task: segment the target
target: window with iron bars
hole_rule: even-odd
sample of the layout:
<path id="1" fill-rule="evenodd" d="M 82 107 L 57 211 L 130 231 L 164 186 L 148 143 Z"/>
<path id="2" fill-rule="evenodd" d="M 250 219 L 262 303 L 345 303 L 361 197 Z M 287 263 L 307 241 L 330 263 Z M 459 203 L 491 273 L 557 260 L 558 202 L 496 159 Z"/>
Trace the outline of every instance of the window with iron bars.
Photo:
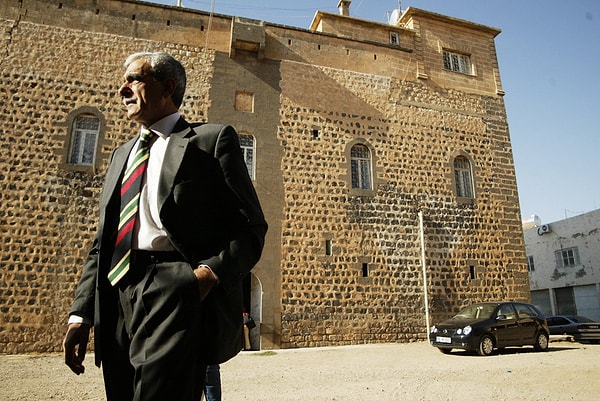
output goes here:
<path id="1" fill-rule="evenodd" d="M 74 119 L 71 148 L 69 155 L 69 164 L 90 166 L 94 165 L 97 145 L 100 127 L 100 119 L 92 115 L 81 115 Z"/>
<path id="2" fill-rule="evenodd" d="M 238 135 L 240 143 L 240 146 L 242 150 L 247 169 L 251 179 L 254 179 L 254 162 L 255 158 L 254 157 L 255 149 L 254 143 L 255 143 L 253 135 L 243 134 Z"/>
<path id="3" fill-rule="evenodd" d="M 352 188 L 359 189 L 372 189 L 372 183 L 371 154 L 369 148 L 364 145 L 359 144 L 353 146 L 351 149 L 351 166 Z"/>
<path id="4" fill-rule="evenodd" d="M 473 180 L 471 167 L 471 163 L 465 156 L 459 156 L 454 159 L 454 169 L 456 185 L 456 191 L 458 197 L 467 198 L 474 198 Z"/>
<path id="5" fill-rule="evenodd" d="M 472 74 L 472 66 L 470 56 L 463 54 L 456 53 L 448 51 L 444 51 L 443 54 L 444 69 L 451 71 L 458 72 L 466 74 Z"/>

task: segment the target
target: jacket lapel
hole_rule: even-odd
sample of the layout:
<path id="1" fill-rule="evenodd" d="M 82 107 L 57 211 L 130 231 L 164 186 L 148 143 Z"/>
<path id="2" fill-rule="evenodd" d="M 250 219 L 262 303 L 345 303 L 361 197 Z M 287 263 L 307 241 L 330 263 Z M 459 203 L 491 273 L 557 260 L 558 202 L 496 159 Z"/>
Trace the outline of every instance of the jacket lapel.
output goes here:
<path id="1" fill-rule="evenodd" d="M 177 123 L 169 138 L 169 142 L 165 151 L 164 159 L 159 180 L 158 193 L 158 205 L 160 211 L 164 203 L 169 196 L 174 185 L 176 175 L 179 169 L 189 142 L 189 136 L 193 133 L 188 123 L 182 117 Z"/>

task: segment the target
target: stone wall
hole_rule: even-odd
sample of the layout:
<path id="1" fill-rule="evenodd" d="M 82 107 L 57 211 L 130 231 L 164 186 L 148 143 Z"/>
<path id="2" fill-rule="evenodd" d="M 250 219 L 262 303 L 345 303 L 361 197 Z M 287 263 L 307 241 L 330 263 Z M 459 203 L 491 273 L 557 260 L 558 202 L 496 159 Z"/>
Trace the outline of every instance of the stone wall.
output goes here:
<path id="1" fill-rule="evenodd" d="M 303 85 L 323 89 L 310 91 L 315 98 L 327 97 L 328 109 L 305 109 L 286 98 L 282 105 L 283 121 L 290 121 L 279 133 L 284 151 L 284 185 L 287 212 L 283 220 L 282 283 L 283 323 L 282 344 L 299 347 L 385 341 L 404 341 L 426 338 L 418 212 L 424 213 L 431 312 L 434 318 L 444 317 L 460 305 L 475 300 L 527 297 L 528 281 L 522 270 L 522 243 L 519 237 L 519 211 L 506 120 L 495 116 L 503 110 L 502 102 L 496 98 L 433 91 L 423 85 L 340 71 L 335 81 L 329 78 L 333 72 L 310 75 L 311 66 L 282 66 L 284 82 L 286 76 L 304 76 Z M 378 188 L 373 196 L 356 196 L 348 189 L 346 147 L 358 137 L 372 145 L 378 160 L 376 169 Z M 476 204 L 457 204 L 453 191 L 452 157 L 461 152 L 472 154 L 476 162 Z M 393 105 L 384 113 L 375 113 L 368 107 L 382 98 L 396 98 L 408 93 L 427 100 L 428 108 L 412 105 L 410 100 Z M 347 88 L 372 87 L 365 102 L 352 102 L 346 91 L 329 91 L 329 82 L 343 82 Z M 327 239 L 333 242 L 333 254 L 327 257 L 325 247 Z M 318 127 L 319 138 L 312 137 L 310 127 Z M 367 278 L 362 269 L 365 262 L 368 266 Z M 471 278 L 470 266 L 475 268 L 475 277 Z"/>
<path id="2" fill-rule="evenodd" d="M 124 118 L 117 94 L 125 56 L 139 50 L 165 50 L 181 60 L 188 70 L 188 88 L 182 111 L 187 120 L 229 123 L 256 139 L 256 187 L 270 226 L 263 257 L 252 274 L 259 284 L 261 348 L 281 348 L 417 340 L 426 338 L 419 216 L 423 213 L 430 313 L 432 321 L 446 316 L 468 302 L 490 299 L 528 299 L 529 290 L 512 153 L 493 40 L 498 31 L 417 11 L 406 27 L 396 27 L 402 46 L 389 45 L 385 25 L 360 22 L 352 31 L 352 18 L 320 17 L 330 32 L 316 32 L 270 24 L 256 24 L 261 49 L 256 52 L 245 41 L 238 47 L 230 42 L 232 18 L 216 15 L 209 25 L 208 13 L 127 1 L 110 0 L 100 3 L 90 0 L 54 1 L 28 0 L 0 4 L 0 30 L 5 51 L 0 59 L 0 130 L 0 352 L 59 351 L 74 289 L 95 231 L 97 201 L 111 150 L 132 136 L 136 127 Z M 95 165 L 88 169 L 77 169 L 66 162 L 72 116 L 81 110 L 94 110 L 104 121 Z M 369 147 L 373 156 L 373 190 L 359 191 L 351 188 L 349 150 L 357 142 Z M 470 77 L 440 70 L 439 49 L 471 42 L 478 73 Z M 475 199 L 467 202 L 456 197 L 452 161 L 461 154 L 473 163 Z M 238 92 L 253 101 L 241 111 L 234 106 Z"/>
<path id="3" fill-rule="evenodd" d="M 0 210 L 1 239 L 0 260 L 0 352 L 59 351 L 76 282 L 95 233 L 98 200 L 108 159 L 115 146 L 129 139 L 137 130 L 124 116 L 117 94 L 123 71 L 121 67 L 126 55 L 141 50 L 168 50 L 187 65 L 205 66 L 206 73 L 192 75 L 186 98 L 186 115 L 192 120 L 204 120 L 206 115 L 210 67 L 211 53 L 163 42 L 135 40 L 121 36 L 83 31 L 25 21 L 6 20 L 0 17 L 6 45 L 1 61 L 0 116 L 2 131 L 0 138 L 0 194 L 2 206 Z M 99 111 L 106 121 L 96 166 L 88 171 L 75 171 L 65 164 L 69 143 L 67 122 L 71 114 L 83 107 L 90 107 Z"/>

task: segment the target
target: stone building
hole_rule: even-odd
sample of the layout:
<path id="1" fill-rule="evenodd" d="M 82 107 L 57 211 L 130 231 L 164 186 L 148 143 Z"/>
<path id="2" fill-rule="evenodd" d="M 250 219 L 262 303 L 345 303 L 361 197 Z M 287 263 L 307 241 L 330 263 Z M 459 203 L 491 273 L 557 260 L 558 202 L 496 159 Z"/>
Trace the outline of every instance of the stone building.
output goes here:
<path id="1" fill-rule="evenodd" d="M 494 40 L 501 30 L 409 7 L 388 25 L 351 17 L 348 1 L 340 1 L 340 14 L 317 12 L 308 29 L 129 0 L 25 0 L 0 2 L 0 31 L 3 50 L 0 65 L 0 352 L 59 351 L 73 292 L 95 230 L 98 197 L 111 149 L 134 135 L 135 126 L 125 118 L 117 96 L 124 57 L 137 50 L 170 51 L 188 69 L 188 88 L 182 111 L 187 120 L 229 123 L 237 128 L 270 226 L 263 257 L 246 283 L 247 305 L 259 324 L 253 331 L 253 347 L 263 349 L 420 340 L 426 337 L 427 321 L 445 317 L 469 302 L 493 299 L 529 299 L 529 287 L 512 151 Z"/>

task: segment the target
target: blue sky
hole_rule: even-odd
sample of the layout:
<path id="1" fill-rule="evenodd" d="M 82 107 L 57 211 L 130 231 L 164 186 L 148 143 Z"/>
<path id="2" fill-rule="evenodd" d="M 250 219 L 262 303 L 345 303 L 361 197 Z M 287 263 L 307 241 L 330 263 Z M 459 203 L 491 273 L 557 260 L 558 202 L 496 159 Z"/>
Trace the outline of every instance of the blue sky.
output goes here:
<path id="1" fill-rule="evenodd" d="M 515 162 L 522 216 L 538 215 L 543 223 L 549 223 L 600 208 L 600 159 L 600 143 L 598 121 L 600 114 L 600 76 L 600 1 L 588 0 L 560 1 L 556 0 L 405 0 L 401 2 L 401 8 L 415 7 L 501 29 L 502 33 L 496 37 L 496 43 Z M 316 10 L 337 12 L 337 0 L 182 0 L 183 6 L 222 14 L 239 16 L 308 29 Z M 385 23 L 390 12 L 399 6 L 398 0 L 351 0 L 350 16 Z M 177 0 L 163 0 L 155 2 L 177 6 Z"/>

